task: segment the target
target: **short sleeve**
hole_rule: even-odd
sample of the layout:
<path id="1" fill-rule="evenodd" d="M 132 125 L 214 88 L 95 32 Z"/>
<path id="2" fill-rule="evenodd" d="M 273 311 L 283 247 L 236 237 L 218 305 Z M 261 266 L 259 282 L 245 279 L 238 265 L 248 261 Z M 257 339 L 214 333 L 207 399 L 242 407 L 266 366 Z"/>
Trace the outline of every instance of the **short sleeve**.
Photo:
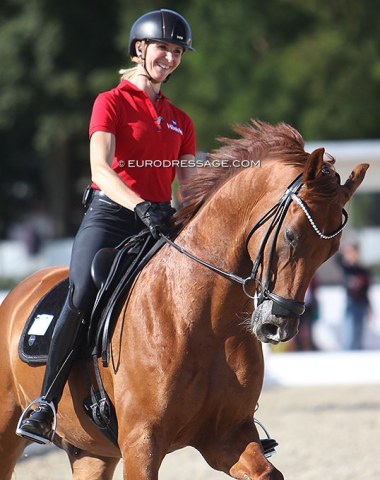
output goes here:
<path id="1" fill-rule="evenodd" d="M 117 113 L 117 101 L 116 96 L 109 92 L 105 92 L 100 94 L 99 94 L 94 103 L 91 116 L 89 128 L 89 137 L 91 138 L 92 134 L 97 131 L 108 132 L 116 135 L 117 121 L 118 116 Z"/>
<path id="2" fill-rule="evenodd" d="M 179 154 L 179 158 L 184 155 L 194 155 L 195 157 L 196 151 L 196 139 L 194 126 L 193 122 L 190 117 L 186 116 L 186 122 L 185 135 L 184 135 Z"/>

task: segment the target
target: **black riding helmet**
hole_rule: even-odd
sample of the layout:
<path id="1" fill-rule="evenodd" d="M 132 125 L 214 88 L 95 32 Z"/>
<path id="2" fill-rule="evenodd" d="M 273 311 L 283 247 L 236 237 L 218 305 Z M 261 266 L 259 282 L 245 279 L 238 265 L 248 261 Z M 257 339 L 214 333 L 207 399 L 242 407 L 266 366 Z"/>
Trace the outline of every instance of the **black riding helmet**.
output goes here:
<path id="1" fill-rule="evenodd" d="M 128 47 L 130 56 L 132 57 L 136 56 L 135 44 L 137 40 L 156 40 L 175 44 L 181 47 L 186 51 L 193 51 L 192 44 L 192 36 L 190 26 L 183 16 L 174 11 L 166 9 L 161 9 L 155 11 L 149 12 L 138 18 L 131 28 Z"/>

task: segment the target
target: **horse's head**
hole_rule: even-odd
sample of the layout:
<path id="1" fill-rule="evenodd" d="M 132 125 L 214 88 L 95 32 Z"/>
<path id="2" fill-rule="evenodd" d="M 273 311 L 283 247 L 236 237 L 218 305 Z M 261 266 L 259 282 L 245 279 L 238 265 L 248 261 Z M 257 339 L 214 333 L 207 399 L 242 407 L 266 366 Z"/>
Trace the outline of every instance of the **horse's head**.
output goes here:
<path id="1" fill-rule="evenodd" d="M 297 333 L 300 318 L 304 310 L 304 297 L 308 286 L 317 268 L 336 252 L 347 217 L 344 207 L 364 178 L 368 165 L 363 164 L 356 167 L 345 184 L 341 185 L 333 166 L 335 160 L 331 157 L 324 159 L 324 149 L 318 149 L 310 154 L 305 152 L 303 138 L 296 130 L 286 124 L 272 125 L 254 120 L 252 125 L 236 127 L 241 138 L 222 139 L 226 144 L 210 155 L 210 160 L 222 161 L 226 168 L 216 168 L 200 172 L 188 186 L 188 206 L 179 214 L 180 225 L 187 224 L 197 212 L 197 219 L 187 232 L 190 240 L 195 236 L 202 239 L 201 245 L 209 254 L 208 262 L 202 261 L 203 265 L 225 277 L 242 284 L 246 294 L 256 299 L 255 309 L 249 323 L 249 328 L 261 341 L 275 343 L 288 340 Z M 228 305 L 234 310 L 241 297 L 235 296 L 236 303 Z M 226 272 L 240 271 L 245 277 Z M 253 168 L 241 167 L 248 162 Z M 241 168 L 230 168 L 238 165 L 240 160 Z M 253 269 L 247 278 L 248 269 Z M 200 248 L 199 255 L 205 255 Z"/>
<path id="2" fill-rule="evenodd" d="M 252 316 L 251 325 L 254 333 L 261 342 L 277 343 L 291 339 L 298 331 L 299 322 L 304 309 L 303 300 L 308 286 L 317 268 L 338 250 L 342 230 L 348 218 L 344 206 L 364 179 L 368 164 L 358 165 L 344 185 L 340 185 L 340 180 L 332 165 L 334 160 L 324 161 L 324 149 L 317 149 L 308 156 L 303 168 L 296 181 L 292 182 L 284 192 L 282 200 L 257 227 L 265 232 L 255 242 L 253 233 L 257 231 L 255 227 L 250 234 L 248 249 L 256 270 L 253 275 L 257 280 L 259 268 L 258 304 Z"/>

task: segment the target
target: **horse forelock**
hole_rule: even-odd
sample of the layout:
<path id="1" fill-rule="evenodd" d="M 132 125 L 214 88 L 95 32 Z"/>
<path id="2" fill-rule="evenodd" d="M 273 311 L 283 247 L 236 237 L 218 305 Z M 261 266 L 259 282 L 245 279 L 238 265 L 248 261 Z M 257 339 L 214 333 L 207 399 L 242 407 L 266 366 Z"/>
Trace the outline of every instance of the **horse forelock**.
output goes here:
<path id="1" fill-rule="evenodd" d="M 300 133 L 288 124 L 282 123 L 275 125 L 252 119 L 250 124 L 235 126 L 234 131 L 240 136 L 236 138 L 230 138 L 222 137 L 217 139 L 224 144 L 208 156 L 208 164 L 212 165 L 216 163 L 222 166 L 200 168 L 195 176 L 191 178 L 185 188 L 186 192 L 183 199 L 184 207 L 175 215 L 175 222 L 177 226 L 185 226 L 205 202 L 214 195 L 221 186 L 232 177 L 236 175 L 243 169 L 256 167 L 247 167 L 246 164 L 237 167 L 238 162 L 247 161 L 262 161 L 268 157 L 280 163 L 295 166 L 304 166 L 308 156 L 304 149 L 304 141 Z"/>

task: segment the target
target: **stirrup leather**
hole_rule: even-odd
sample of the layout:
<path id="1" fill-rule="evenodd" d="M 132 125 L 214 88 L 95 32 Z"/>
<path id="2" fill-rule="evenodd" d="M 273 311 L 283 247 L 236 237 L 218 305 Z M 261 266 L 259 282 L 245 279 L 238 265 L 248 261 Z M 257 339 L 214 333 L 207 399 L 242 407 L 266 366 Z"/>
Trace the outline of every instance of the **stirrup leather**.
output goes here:
<path id="1" fill-rule="evenodd" d="M 44 445 L 49 445 L 53 440 L 56 431 L 57 423 L 57 414 L 55 406 L 53 402 L 48 402 L 42 397 L 38 397 L 26 407 L 19 420 L 17 425 L 16 432 L 17 435 L 26 439 L 31 440 L 37 443 Z M 23 421 L 27 419 L 30 412 L 32 406 L 36 404 L 42 404 L 40 403 L 48 405 L 51 409 L 53 413 L 53 422 L 52 429 L 51 433 L 48 438 L 43 437 L 23 430 L 21 426 Z"/>

